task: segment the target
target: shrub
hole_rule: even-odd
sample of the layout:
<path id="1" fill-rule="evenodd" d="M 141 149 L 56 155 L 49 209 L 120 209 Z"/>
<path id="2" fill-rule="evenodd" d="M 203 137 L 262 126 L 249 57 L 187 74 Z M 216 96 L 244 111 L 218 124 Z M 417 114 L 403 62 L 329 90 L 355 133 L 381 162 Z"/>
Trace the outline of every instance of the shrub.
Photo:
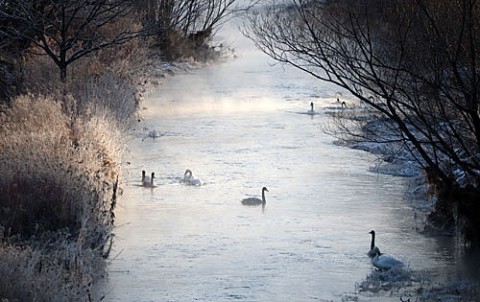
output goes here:
<path id="1" fill-rule="evenodd" d="M 89 301 L 96 293 L 92 287 L 94 280 L 102 276 L 104 269 L 104 263 L 90 250 L 79 248 L 78 243 L 58 240 L 42 247 L 16 246 L 4 244 L 0 245 L 0 276 L 0 298 L 15 301 Z"/>
<path id="2" fill-rule="evenodd" d="M 65 84 L 60 82 L 56 72 L 56 66 L 45 56 L 31 56 L 27 57 L 22 68 L 22 85 L 20 91 L 25 94 L 44 95 L 50 95 L 59 100 L 63 99 L 66 94 L 70 94 L 75 100 L 75 113 L 80 115 L 85 113 L 94 114 L 98 111 L 101 116 L 105 108 L 116 120 L 120 124 L 127 122 L 135 113 L 138 105 L 137 97 L 141 88 L 137 80 L 143 69 L 150 64 L 146 52 L 146 47 L 138 40 L 133 40 L 116 48 L 116 52 L 110 49 L 103 50 L 86 58 L 80 60 L 74 65 L 70 66 L 69 72 L 70 76 Z M 138 49 L 134 53 L 132 49 Z"/>
<path id="3" fill-rule="evenodd" d="M 114 119 L 107 114 L 101 115 L 70 116 L 65 113 L 65 106 L 49 97 L 37 97 L 26 95 L 14 99 L 10 108 L 4 108 L 0 118 L 0 220 L 0 253 L 2 260 L 0 267 L 0 298 L 4 297 L 25 300 L 56 301 L 68 300 L 78 293 L 89 294 L 91 283 L 102 271 L 96 269 L 108 243 L 113 225 L 113 210 L 115 206 L 117 183 L 121 172 L 120 163 L 123 148 L 122 137 Z M 49 295 L 48 287 L 54 287 L 61 299 L 50 296 L 39 298 L 35 295 Z M 20 292 L 25 292 L 25 296 L 17 296 Z M 57 276 L 50 281 L 50 275 Z M 67 98 L 72 104 L 76 101 Z M 16 283 L 11 280 L 23 280 Z"/>

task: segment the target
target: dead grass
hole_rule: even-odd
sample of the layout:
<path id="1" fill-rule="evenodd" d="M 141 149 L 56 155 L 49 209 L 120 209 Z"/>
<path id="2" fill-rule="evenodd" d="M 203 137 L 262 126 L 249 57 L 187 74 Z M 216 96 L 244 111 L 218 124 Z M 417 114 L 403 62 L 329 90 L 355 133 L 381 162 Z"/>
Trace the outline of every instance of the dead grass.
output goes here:
<path id="1" fill-rule="evenodd" d="M 56 241 L 53 248 L 47 245 L 43 248 L 26 246 L 21 247 L 3 244 L 0 248 L 0 273 L 2 277 L 0 284 L 0 291 L 2 299 L 10 299 L 10 301 L 88 301 L 96 295 L 91 285 L 99 278 L 104 271 L 104 263 L 90 250 L 79 248 L 75 242 L 61 241 Z"/>
<path id="2" fill-rule="evenodd" d="M 0 208 L 0 276 L 0 298 L 19 299 L 23 301 L 58 301 L 87 300 L 94 280 L 102 274 L 102 257 L 107 250 L 113 224 L 113 213 L 117 183 L 121 172 L 120 164 L 123 147 L 122 135 L 115 122 L 108 114 L 77 116 L 73 119 L 65 113 L 62 104 L 49 97 L 37 97 L 26 95 L 13 100 L 10 108 L 3 108 L 4 114 L 0 115 Z"/>

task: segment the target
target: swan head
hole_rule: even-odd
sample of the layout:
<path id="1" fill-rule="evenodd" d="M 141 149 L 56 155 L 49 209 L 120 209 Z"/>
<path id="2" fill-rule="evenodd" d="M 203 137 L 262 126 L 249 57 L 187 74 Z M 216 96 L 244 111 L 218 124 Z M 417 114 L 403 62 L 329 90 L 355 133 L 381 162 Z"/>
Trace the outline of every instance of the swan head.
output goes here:
<path id="1" fill-rule="evenodd" d="M 373 230 L 372 230 L 368 233 L 374 236 L 375 235 L 375 231 Z"/>
<path id="2" fill-rule="evenodd" d="M 262 188 L 262 193 L 266 192 L 264 191 L 269 192 L 267 188 L 265 187 Z"/>
<path id="3" fill-rule="evenodd" d="M 192 172 L 190 169 L 186 169 L 184 173 L 184 176 L 192 176 L 193 173 Z"/>

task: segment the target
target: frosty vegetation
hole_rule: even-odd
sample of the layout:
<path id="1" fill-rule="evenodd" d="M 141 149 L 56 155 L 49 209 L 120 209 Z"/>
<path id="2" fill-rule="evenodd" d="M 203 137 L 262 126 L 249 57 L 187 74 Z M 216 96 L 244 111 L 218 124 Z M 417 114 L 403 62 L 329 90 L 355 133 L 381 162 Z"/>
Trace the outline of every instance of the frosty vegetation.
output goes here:
<path id="1" fill-rule="evenodd" d="M 216 28 L 229 16 L 235 0 L 209 1 L 205 0 L 173 1 L 156 0 L 128 1 L 111 0 L 103 1 L 64 0 L 58 1 L 0 1 L 0 187 L 0 301 L 90 301 L 103 299 L 96 285 L 105 274 L 105 260 L 109 255 L 113 238 L 114 212 L 121 185 L 124 137 L 130 123 L 135 122 L 137 108 L 152 78 L 164 76 L 167 72 L 164 67 L 165 60 L 189 61 L 203 61 L 215 58 L 217 51 L 208 44 Z"/>
<path id="2" fill-rule="evenodd" d="M 397 268 L 385 271 L 375 270 L 370 274 L 361 282 L 356 285 L 357 292 L 365 296 L 377 296 L 380 294 L 393 297 L 398 296 L 400 302 L 432 302 L 436 301 L 455 302 L 465 302 L 474 301 L 478 295 L 480 290 L 477 284 L 454 279 L 443 283 L 436 283 L 429 280 L 408 268 Z M 346 301 L 358 301 L 358 295 L 352 295 L 353 299 L 346 299 Z"/>

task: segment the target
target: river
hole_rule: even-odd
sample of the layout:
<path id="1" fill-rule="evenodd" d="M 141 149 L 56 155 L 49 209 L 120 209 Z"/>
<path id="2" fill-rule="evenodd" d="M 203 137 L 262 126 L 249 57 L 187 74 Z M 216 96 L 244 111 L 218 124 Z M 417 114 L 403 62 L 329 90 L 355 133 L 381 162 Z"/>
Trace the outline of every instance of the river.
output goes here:
<path id="1" fill-rule="evenodd" d="M 109 262 L 105 301 L 399 301 L 398 293 L 359 293 L 359 284 L 375 271 L 367 255 L 370 242 L 369 230 L 377 230 L 377 246 L 401 259 L 415 275 L 431 279 L 447 279 L 462 272 L 452 240 L 427 237 L 417 233 L 414 212 L 405 196 L 406 179 L 372 172 L 370 168 L 376 164 L 376 157 L 368 153 L 334 145 L 334 138 L 322 131 L 329 121 L 325 111 L 336 109 L 336 88 L 285 66 L 275 65 L 233 26 L 218 34 L 218 38 L 236 49 L 236 58 L 168 78 L 145 101 L 144 122 L 138 124 L 129 143 L 126 160 L 132 164 L 127 167 L 123 186 L 124 192 L 116 212 L 115 245 Z M 268 187 L 266 207 L 246 207 L 239 202 L 242 198 L 261 195 L 262 186 Z M 155 172 L 157 187 L 152 189 L 140 186 L 141 170 Z M 180 181 L 187 167 L 205 183 L 201 186 L 188 186 Z M 147 137 L 148 130 L 157 129 L 163 136 L 154 139 Z M 311 116 L 305 114 L 312 101 L 318 114 Z"/>

